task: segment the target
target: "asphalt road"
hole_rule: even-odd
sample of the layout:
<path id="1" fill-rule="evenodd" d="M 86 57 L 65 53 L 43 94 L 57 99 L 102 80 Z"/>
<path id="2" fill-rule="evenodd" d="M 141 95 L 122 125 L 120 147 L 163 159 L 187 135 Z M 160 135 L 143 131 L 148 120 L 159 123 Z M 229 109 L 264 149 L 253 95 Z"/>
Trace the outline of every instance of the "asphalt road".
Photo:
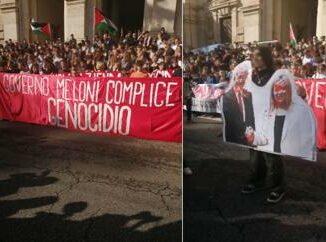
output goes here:
<path id="1" fill-rule="evenodd" d="M 181 241 L 181 144 L 148 141 L 144 141 L 132 138 L 115 138 L 33 125 L 0 121 L 0 242 L 18 241 L 22 242 L 71 241 L 77 242 L 104 241 L 122 242 L 127 241 Z"/>
<path id="2" fill-rule="evenodd" d="M 316 163 L 290 158 L 285 159 L 287 191 L 283 201 L 275 205 L 265 203 L 266 191 L 251 195 L 240 195 L 241 187 L 246 181 L 250 165 L 248 161 L 249 155 L 247 149 L 225 144 L 219 135 L 221 131 L 221 124 L 211 120 L 195 119 L 193 124 L 184 123 L 184 158 L 195 174 L 184 178 L 184 242 L 191 242 L 219 241 L 224 242 L 316 242 L 326 241 L 326 152 L 318 153 L 318 162 Z"/>

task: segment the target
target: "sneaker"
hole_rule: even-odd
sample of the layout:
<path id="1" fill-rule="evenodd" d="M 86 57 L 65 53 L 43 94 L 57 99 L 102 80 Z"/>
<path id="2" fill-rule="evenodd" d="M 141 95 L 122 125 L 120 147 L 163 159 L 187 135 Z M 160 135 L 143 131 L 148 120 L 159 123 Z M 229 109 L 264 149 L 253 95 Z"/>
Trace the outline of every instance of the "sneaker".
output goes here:
<path id="1" fill-rule="evenodd" d="M 264 190 L 266 188 L 262 185 L 258 185 L 260 186 L 250 183 L 246 185 L 242 188 L 241 193 L 244 194 L 251 194 L 258 191 Z"/>
<path id="2" fill-rule="evenodd" d="M 284 198 L 285 192 L 283 191 L 271 191 L 268 196 L 266 201 L 269 203 L 271 203 L 275 204 L 282 200 L 283 196 Z"/>
<path id="3" fill-rule="evenodd" d="M 185 167 L 183 170 L 183 171 L 185 175 L 189 175 L 189 176 L 193 174 L 192 170 L 188 167 Z"/>

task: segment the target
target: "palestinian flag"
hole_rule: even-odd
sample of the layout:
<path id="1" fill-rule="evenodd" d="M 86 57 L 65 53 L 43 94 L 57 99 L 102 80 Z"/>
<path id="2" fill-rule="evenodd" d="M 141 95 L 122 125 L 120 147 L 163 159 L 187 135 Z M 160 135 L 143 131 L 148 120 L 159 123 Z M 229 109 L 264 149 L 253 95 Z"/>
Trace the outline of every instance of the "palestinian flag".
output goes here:
<path id="1" fill-rule="evenodd" d="M 118 31 L 118 29 L 116 25 L 109 19 L 105 17 L 101 11 L 96 8 L 95 7 L 94 20 L 94 28 L 99 31 L 104 32 L 108 32 L 111 34 L 116 34 Z"/>
<path id="2" fill-rule="evenodd" d="M 291 22 L 290 21 L 289 31 L 289 35 L 290 43 L 292 46 L 292 47 L 296 49 L 297 47 L 297 43 L 293 30 Z"/>
<path id="3" fill-rule="evenodd" d="M 43 23 L 35 22 L 31 22 L 31 28 L 33 33 L 38 34 L 44 34 L 48 36 L 50 39 L 51 37 L 51 28 L 50 23 Z"/>

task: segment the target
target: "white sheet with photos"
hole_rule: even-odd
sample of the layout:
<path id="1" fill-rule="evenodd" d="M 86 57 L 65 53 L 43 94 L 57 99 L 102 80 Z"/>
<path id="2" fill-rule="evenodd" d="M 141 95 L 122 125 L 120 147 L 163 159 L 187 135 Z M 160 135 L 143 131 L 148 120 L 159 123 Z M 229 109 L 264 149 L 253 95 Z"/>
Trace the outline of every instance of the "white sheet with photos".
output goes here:
<path id="1" fill-rule="evenodd" d="M 233 77 L 227 90 L 221 99 L 222 115 L 224 122 L 224 141 L 252 148 L 266 152 L 299 157 L 307 160 L 316 161 L 316 123 L 314 115 L 311 109 L 308 105 L 297 93 L 297 88 L 293 77 L 288 70 L 282 69 L 276 71 L 264 86 L 258 86 L 252 79 L 253 70 L 250 61 L 246 61 L 239 64 L 233 71 Z"/>

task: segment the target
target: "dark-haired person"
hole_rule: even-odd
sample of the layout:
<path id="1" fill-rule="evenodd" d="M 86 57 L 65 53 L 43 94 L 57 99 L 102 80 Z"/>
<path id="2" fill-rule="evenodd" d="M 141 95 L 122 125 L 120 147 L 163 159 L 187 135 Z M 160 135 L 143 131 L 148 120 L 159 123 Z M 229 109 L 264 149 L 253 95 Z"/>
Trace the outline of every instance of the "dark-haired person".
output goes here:
<path id="1" fill-rule="evenodd" d="M 153 71 L 151 76 L 155 78 L 162 77 L 171 77 L 169 71 L 168 71 L 164 62 L 165 61 L 161 61 L 159 62 L 158 63 L 158 69 L 156 69 Z"/>
<path id="2" fill-rule="evenodd" d="M 20 74 L 28 74 L 29 72 L 28 65 L 27 67 L 26 63 L 20 62 L 18 63 L 18 67 L 17 67 L 19 71 Z"/>
<path id="3" fill-rule="evenodd" d="M 324 64 L 320 64 L 317 66 L 316 73 L 311 77 L 317 79 L 322 79 L 326 78 L 326 65 Z"/>
<path id="4" fill-rule="evenodd" d="M 72 66 L 70 72 L 70 76 L 75 77 L 81 76 L 80 75 L 78 72 L 78 68 L 76 66 Z"/>
<path id="5" fill-rule="evenodd" d="M 160 33 L 161 35 L 162 40 L 165 41 L 169 40 L 170 36 L 169 35 L 166 31 L 165 27 L 161 27 Z"/>
<path id="6" fill-rule="evenodd" d="M 6 68 L 6 72 L 11 73 L 19 73 L 19 71 L 16 64 L 12 61 L 8 61 Z"/>
<path id="7" fill-rule="evenodd" d="M 68 74 L 70 71 L 68 67 L 68 65 L 66 61 L 65 60 L 61 60 L 59 64 L 58 73 L 61 74 Z"/>
<path id="8" fill-rule="evenodd" d="M 314 74 L 314 66 L 310 63 L 306 63 L 308 64 L 303 65 L 301 69 L 301 73 L 300 74 L 302 78 L 311 78 Z"/>
<path id="9" fill-rule="evenodd" d="M 212 76 L 209 70 L 209 67 L 207 66 L 203 66 L 200 78 L 198 82 L 201 84 L 217 84 L 217 80 L 215 78 L 213 74 Z"/>
<path id="10" fill-rule="evenodd" d="M 252 170 L 247 184 L 243 187 L 242 192 L 244 194 L 250 194 L 260 190 L 267 189 L 266 182 L 268 167 L 270 168 L 271 178 L 272 183 L 271 187 L 272 189 L 267 196 L 267 202 L 276 203 L 282 199 L 285 193 L 284 168 L 282 157 L 279 155 L 262 152 L 251 149 L 250 152 L 250 160 L 252 163 Z M 271 78 L 275 71 L 271 50 L 267 47 L 259 47 L 254 50 L 251 61 L 253 69 L 252 77 L 247 88 L 252 94 L 252 100 L 255 118 L 255 124 L 256 132 L 261 133 L 259 129 L 263 127 L 264 117 L 264 112 L 262 111 L 262 107 L 269 107 L 270 101 L 270 91 L 272 87 Z M 252 137 L 247 137 L 249 141 Z"/>
<path id="11" fill-rule="evenodd" d="M 6 65 L 5 61 L 1 60 L 0 61 L 0 73 L 6 72 L 6 67 L 5 69 Z"/>
<path id="12" fill-rule="evenodd" d="M 45 59 L 44 65 L 42 69 L 42 74 L 52 74 L 56 73 L 55 67 L 53 63 L 48 59 Z"/>
<path id="13" fill-rule="evenodd" d="M 185 106 L 186 104 L 186 107 L 187 121 L 190 122 L 192 121 L 192 100 L 193 94 L 192 90 L 193 84 L 191 80 L 190 76 L 188 73 L 184 73 L 183 80 L 183 101 Z"/>
<path id="14" fill-rule="evenodd" d="M 39 74 L 40 70 L 39 72 L 39 65 L 36 63 L 32 64 L 32 65 L 30 69 L 30 74 Z"/>

